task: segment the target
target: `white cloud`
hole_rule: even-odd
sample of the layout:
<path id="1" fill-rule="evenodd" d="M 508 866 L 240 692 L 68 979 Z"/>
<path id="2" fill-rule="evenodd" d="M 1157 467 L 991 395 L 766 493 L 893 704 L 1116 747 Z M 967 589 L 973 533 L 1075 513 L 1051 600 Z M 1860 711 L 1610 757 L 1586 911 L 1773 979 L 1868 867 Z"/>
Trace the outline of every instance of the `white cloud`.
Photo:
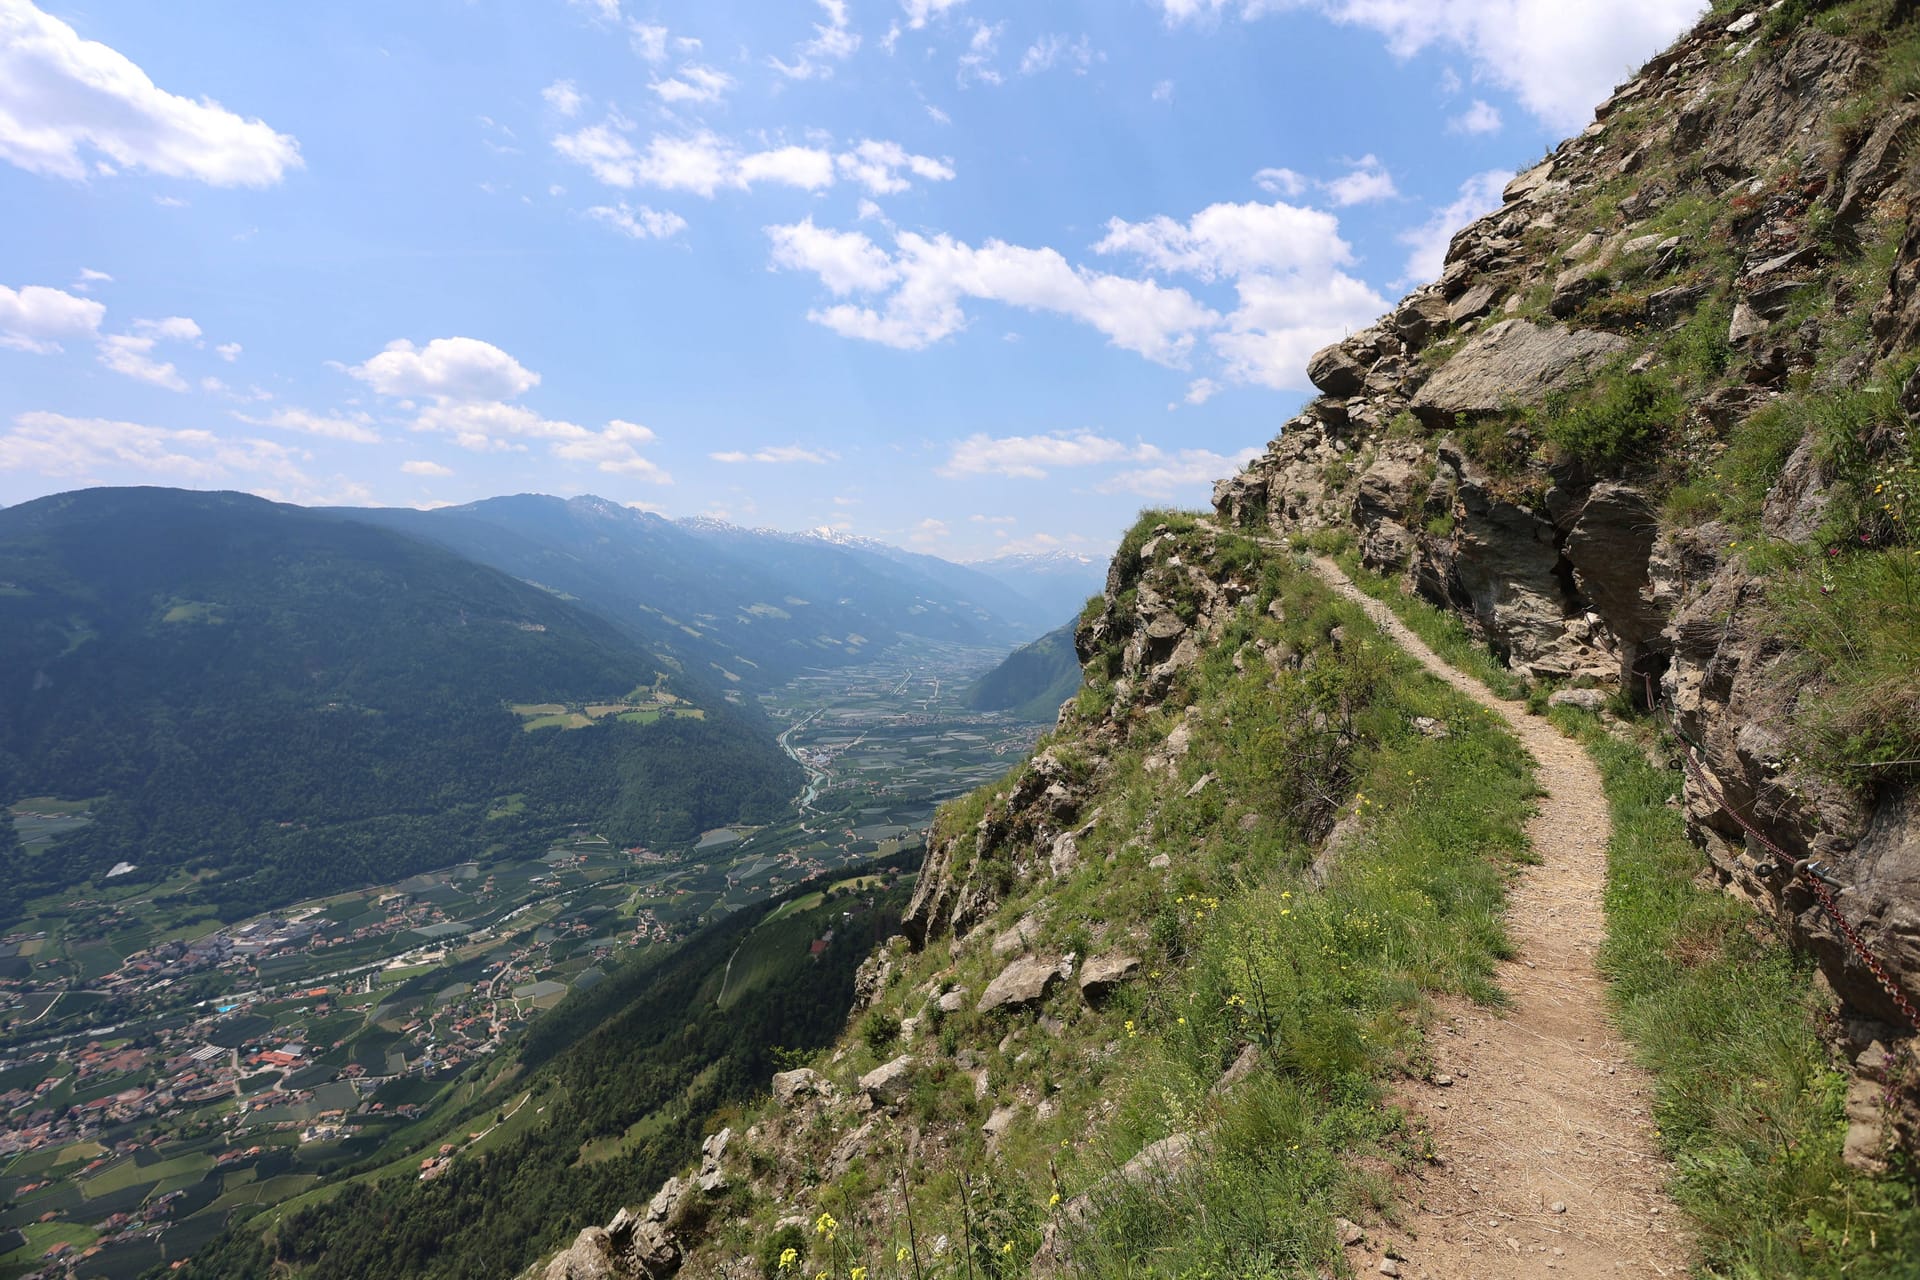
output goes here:
<path id="1" fill-rule="evenodd" d="M 521 438 L 552 439 L 575 438 L 589 433 L 575 423 L 546 419 L 526 406 L 501 400 L 461 400 L 441 398 L 419 409 L 410 426 L 414 431 L 451 435 L 460 447 L 478 452 L 524 450 Z"/>
<path id="2" fill-rule="evenodd" d="M 196 342 L 202 335 L 202 331 L 196 322 L 189 318 L 175 316 L 158 320 L 140 319 L 134 320 L 133 329 L 143 336 L 168 341 Z"/>
<path id="3" fill-rule="evenodd" d="M 1179 364 L 1193 344 L 1195 332 L 1213 325 L 1217 316 L 1182 289 L 1076 268 L 1054 249 L 1030 249 L 993 240 L 977 248 L 946 236 L 899 232 L 891 256 L 860 233 L 821 233 L 805 223 L 767 229 L 776 246 L 774 266 L 812 271 L 838 293 L 892 291 L 874 307 L 845 303 L 810 312 L 808 318 L 841 334 L 906 349 L 921 349 L 959 330 L 966 321 L 961 301 L 972 298 L 1068 316 L 1093 326 L 1118 346 L 1163 363 Z"/>
<path id="4" fill-rule="evenodd" d="M 572 117 L 577 115 L 587 100 L 572 80 L 558 80 L 542 90 L 542 97 L 551 108 L 563 116 Z"/>
<path id="5" fill-rule="evenodd" d="M 227 342 L 214 347 L 217 355 L 223 360 L 230 363 L 236 361 L 243 351 L 242 343 L 234 342 Z"/>
<path id="6" fill-rule="evenodd" d="M 1408 58 L 1434 45 L 1461 50 L 1474 62 L 1477 76 L 1511 90 L 1531 113 L 1554 130 L 1572 131 L 1585 123 L 1594 107 L 1624 75 L 1687 28 L 1706 8 L 1705 0 L 1618 0 L 1571 3 L 1566 0 L 1159 0 L 1169 24 L 1235 14 L 1249 19 L 1309 7 L 1336 22 L 1366 27 L 1382 34 L 1395 57 Z"/>
<path id="7" fill-rule="evenodd" d="M 1171 103 L 1175 95 L 1175 83 L 1170 79 L 1162 79 L 1154 85 L 1150 95 L 1152 101 L 1162 103 Z"/>
<path id="8" fill-rule="evenodd" d="M 733 182 L 746 188 L 760 182 L 773 182 L 806 190 L 822 190 L 834 183 L 834 159 L 825 150 L 789 145 L 740 157 L 734 167 Z"/>
<path id="9" fill-rule="evenodd" d="M 818 451 L 796 446 L 770 446 L 751 451 L 725 451 L 709 453 L 709 457 L 716 461 L 729 464 L 751 463 L 790 464 L 794 463 L 823 464 L 837 459 L 838 455 L 828 451 Z"/>
<path id="10" fill-rule="evenodd" d="M 185 392 L 188 385 L 172 363 L 154 358 L 153 351 L 160 337 L 152 335 L 116 334 L 101 337 L 98 348 L 98 360 L 106 367 L 125 376 L 170 390 Z"/>
<path id="11" fill-rule="evenodd" d="M 817 228 L 810 217 L 798 224 L 765 228 L 773 243 L 773 266 L 814 272 L 834 295 L 841 296 L 855 292 L 871 293 L 886 288 L 899 274 L 889 256 L 862 233 Z"/>
<path id="12" fill-rule="evenodd" d="M 834 158 L 842 176 L 861 185 L 873 195 L 895 194 L 910 189 L 911 183 L 899 173 L 903 169 L 927 181 L 948 181 L 956 175 L 949 163 L 926 156 L 908 153 L 899 143 L 866 139 Z"/>
<path id="13" fill-rule="evenodd" d="M 206 97 L 196 101 L 161 90 L 137 64 L 105 44 L 82 39 L 72 26 L 41 11 L 27 0 L 0 2 L 0 158 L 31 172 L 74 180 L 131 169 L 225 186 L 268 186 L 279 182 L 287 170 L 302 166 L 297 141 L 256 119 L 245 119 Z"/>
<path id="14" fill-rule="evenodd" d="M 1094 246 L 1095 252 L 1106 254 L 1126 253 L 1136 255 L 1158 271 L 1190 273 L 1207 280 L 1264 271 L 1298 271 L 1353 262 L 1352 250 L 1340 236 L 1338 221 L 1332 214 L 1278 202 L 1219 203 L 1202 210 L 1184 224 L 1163 215 L 1138 224 L 1110 218 L 1104 238 Z"/>
<path id="15" fill-rule="evenodd" d="M 585 166 L 604 184 L 624 189 L 642 186 L 690 192 L 710 199 L 720 188 L 746 189 L 768 181 L 814 191 L 833 183 L 833 158 L 823 150 L 790 145 L 747 154 L 708 130 L 677 136 L 655 134 L 642 152 L 625 137 L 626 122 L 617 118 L 554 138 L 554 147 L 562 156 Z"/>
<path id="16" fill-rule="evenodd" d="M 372 426 L 372 418 L 363 412 L 340 415 L 324 415 L 297 408 L 286 408 L 266 416 L 258 417 L 235 413 L 236 418 L 251 425 L 265 426 L 349 442 L 368 444 L 380 443 L 382 438 Z"/>
<path id="17" fill-rule="evenodd" d="M 1018 523 L 1018 518 L 1010 515 L 991 516 L 983 514 L 973 514 L 969 516 L 969 522 L 1000 526 L 1010 526 Z"/>
<path id="18" fill-rule="evenodd" d="M 846 336 L 906 349 L 922 349 L 966 327 L 966 301 L 988 301 L 1066 316 L 1103 332 L 1114 345 L 1172 367 L 1183 367 L 1203 337 L 1220 364 L 1219 372 L 1191 385 L 1198 404 L 1224 380 L 1288 390 L 1308 387 L 1303 368 L 1314 350 L 1373 319 L 1387 301 L 1346 269 L 1355 261 L 1334 214 L 1279 202 L 1211 205 L 1183 223 L 1162 215 L 1136 224 L 1112 218 L 1095 252 L 1138 258 L 1151 273 L 1187 275 L 1207 284 L 1231 282 L 1238 306 L 1224 315 L 1179 286 L 1074 265 L 1052 248 L 1032 249 L 992 240 L 977 248 L 949 237 L 894 230 L 891 252 L 862 232 L 822 229 L 811 221 L 768 228 L 774 269 L 811 271 L 840 302 L 812 310 L 809 319 Z"/>
<path id="19" fill-rule="evenodd" d="M 907 25 L 911 30 L 925 27 L 930 20 L 941 16 L 965 3 L 965 0 L 901 0 L 901 5 L 907 16 Z"/>
<path id="20" fill-rule="evenodd" d="M 1051 469 L 1157 459 L 1161 453 L 1151 444 L 1131 445 L 1086 430 L 1048 435 L 992 437 L 980 432 L 953 444 L 947 461 L 939 468 L 939 474 L 949 478 L 993 475 L 1026 479 L 1045 479 Z"/>
<path id="21" fill-rule="evenodd" d="M 1286 168 L 1263 168 L 1255 173 L 1253 180 L 1261 189 L 1273 194 L 1296 197 L 1304 193 L 1309 184 L 1307 179 L 1296 171 Z"/>
<path id="22" fill-rule="evenodd" d="M 767 182 L 811 191 L 829 188 L 839 177 L 857 183 L 873 194 L 894 194 L 909 189 L 912 177 L 927 181 L 949 181 L 956 175 L 948 161 L 909 152 L 894 141 L 865 139 L 836 155 L 820 147 L 787 145 L 747 153 L 707 129 L 681 135 L 655 134 L 641 151 L 625 135 L 631 124 L 617 117 L 555 138 L 554 146 L 561 155 L 585 166 L 604 184 L 624 189 L 642 186 L 690 192 L 709 199 L 723 188 L 746 190 Z"/>
<path id="23" fill-rule="evenodd" d="M 630 206 L 623 201 L 616 206 L 593 206 L 586 211 L 589 216 L 606 223 L 634 239 L 667 239 L 686 229 L 687 223 L 683 217 L 669 211 L 656 211 L 647 206 Z"/>
<path id="24" fill-rule="evenodd" d="M 1396 197 L 1399 193 L 1391 176 L 1376 156 L 1369 154 L 1354 162 L 1354 166 L 1346 175 L 1318 184 L 1325 190 L 1336 205 L 1343 207 Z"/>
<path id="25" fill-rule="evenodd" d="M 1185 404 L 1196 406 L 1204 404 L 1221 389 L 1220 385 L 1212 378 L 1202 377 L 1192 381 L 1189 385 L 1184 397 Z"/>
<path id="26" fill-rule="evenodd" d="M 1398 240 L 1411 247 L 1404 271 L 1403 283 L 1416 284 L 1436 279 L 1443 272 L 1445 253 L 1452 236 L 1463 227 L 1480 217 L 1501 207 L 1503 189 L 1514 177 L 1513 171 L 1495 170 L 1474 175 L 1461 184 L 1458 196 L 1452 203 L 1439 209 L 1423 224 L 1400 234 Z"/>
<path id="27" fill-rule="evenodd" d="M 667 59 L 669 30 L 664 26 L 647 24 L 636 21 L 629 28 L 634 51 L 645 61 L 655 64 L 662 63 Z"/>
<path id="28" fill-rule="evenodd" d="M 1241 305 L 1228 316 L 1226 330 L 1211 335 L 1210 342 L 1231 380 L 1281 390 L 1309 390 L 1305 367 L 1312 354 L 1323 346 L 1368 323 L 1387 308 L 1388 301 L 1362 281 L 1337 270 L 1304 270 L 1281 275 L 1253 274 L 1235 282 Z"/>
<path id="29" fill-rule="evenodd" d="M 1465 111 L 1449 119 L 1447 128 L 1449 132 L 1474 135 L 1498 132 L 1503 126 L 1502 116 L 1496 108 L 1481 99 L 1474 99 Z"/>
<path id="30" fill-rule="evenodd" d="M 1019 71 L 1025 75 L 1038 74 L 1064 62 L 1079 74 L 1084 74 L 1095 59 L 1086 35 L 1082 35 L 1077 41 L 1070 41 L 1065 34 L 1045 34 L 1026 50 L 1019 65 Z"/>
<path id="31" fill-rule="evenodd" d="M 788 64 L 776 58 L 768 58 L 769 65 L 792 79 L 827 78 L 834 73 L 833 63 L 849 59 L 859 48 L 862 37 L 849 29 L 849 18 L 846 0 L 816 0 L 827 17 L 827 22 L 814 24 L 814 37 L 797 48 L 794 63 Z"/>
<path id="32" fill-rule="evenodd" d="M 601 22 L 617 23 L 621 18 L 620 0 L 569 0 L 573 6 L 586 11 Z"/>
<path id="33" fill-rule="evenodd" d="M 1315 350 L 1378 315 L 1387 301 L 1343 268 L 1354 261 L 1333 214 L 1278 202 L 1212 205 L 1183 224 L 1162 216 L 1137 224 L 1113 218 L 1095 251 L 1136 255 L 1157 271 L 1190 274 L 1202 280 L 1232 279 L 1240 304 L 1208 339 L 1230 380 L 1283 390 L 1306 389 L 1305 364 Z"/>
<path id="34" fill-rule="evenodd" d="M 95 335 L 105 314 L 105 304 L 50 287 L 30 285 L 17 290 L 0 285 L 0 347 L 43 354 L 59 352 L 61 338 L 87 339 Z"/>
<path id="35" fill-rule="evenodd" d="M 991 24 L 975 20 L 967 51 L 958 60 L 958 83 L 963 87 L 974 81 L 997 85 L 1002 83 L 1003 75 L 990 64 L 997 55 L 999 38 L 1007 25 L 1004 21 Z"/>
<path id="36" fill-rule="evenodd" d="M 910 532 L 910 541 L 916 545 L 929 546 L 943 542 L 951 536 L 949 526 L 943 521 L 933 517 L 926 517 L 917 523 Z"/>
<path id="37" fill-rule="evenodd" d="M 126 473 L 199 483 L 219 482 L 237 474 L 303 484 L 306 478 L 296 464 L 303 454 L 278 443 L 262 440 L 224 438 L 206 430 L 158 428 L 137 423 L 97 418 L 77 418 L 50 412 L 35 411 L 17 415 L 9 432 L 0 436 L 0 472 L 32 472 L 55 477 L 76 477 L 91 482 Z"/>
<path id="38" fill-rule="evenodd" d="M 671 78 L 653 81 L 648 87 L 664 101 L 670 103 L 692 102 L 697 103 L 717 102 L 736 85 L 733 76 L 704 64 L 688 63 L 680 66 Z"/>
<path id="39" fill-rule="evenodd" d="M 71 287 L 80 292 L 90 292 L 94 284 L 113 283 L 114 277 L 105 272 L 89 268 L 81 268 L 78 277 Z"/>
<path id="40" fill-rule="evenodd" d="M 1147 467 L 1119 472 L 1096 485 L 1099 492 L 1110 493 L 1125 492 L 1153 498 L 1167 498 L 1198 486 L 1210 486 L 1213 481 L 1234 473 L 1264 450 L 1256 446 L 1231 454 L 1221 454 L 1202 449 L 1181 450 Z"/>
<path id="41" fill-rule="evenodd" d="M 600 433 L 589 432 L 576 428 L 575 433 L 551 445 L 550 452 L 560 460 L 590 464 L 601 472 L 629 476 L 654 484 L 672 484 L 672 476 L 638 451 L 637 446 L 653 442 L 657 437 L 648 427 L 615 418 Z"/>
<path id="42" fill-rule="evenodd" d="M 182 315 L 170 315 L 164 320 L 134 320 L 131 334 L 109 334 L 100 341 L 100 363 L 116 372 L 170 391 L 186 391 L 186 382 L 172 362 L 154 358 L 154 347 L 162 342 L 199 342 L 201 327 Z"/>
<path id="43" fill-rule="evenodd" d="M 406 339 L 395 340 L 377 355 L 347 371 L 384 396 L 433 396 L 455 401 L 483 401 L 515 398 L 539 384 L 541 376 L 524 368 L 512 356 L 490 343 L 467 337 L 435 338 L 419 349 Z"/>
<path id="44" fill-rule="evenodd" d="M 363 364 L 345 370 L 384 396 L 404 398 L 403 407 L 414 408 L 411 397 L 426 397 L 432 402 L 418 408 L 410 427 L 414 431 L 451 435 L 458 446 L 475 451 L 524 451 L 526 438 L 547 441 L 549 454 L 564 461 L 589 464 L 604 472 L 632 475 L 660 484 L 672 483 L 670 475 L 639 453 L 637 446 L 654 441 L 654 433 L 642 425 L 616 419 L 597 432 L 568 421 L 550 419 L 512 400 L 541 383 L 541 378 L 500 348 L 474 338 L 436 338 L 422 348 L 400 339 Z"/>
<path id="45" fill-rule="evenodd" d="M 430 460 L 410 460 L 402 463 L 400 470 L 406 474 L 425 477 L 446 477 L 454 474 L 451 468 Z"/>

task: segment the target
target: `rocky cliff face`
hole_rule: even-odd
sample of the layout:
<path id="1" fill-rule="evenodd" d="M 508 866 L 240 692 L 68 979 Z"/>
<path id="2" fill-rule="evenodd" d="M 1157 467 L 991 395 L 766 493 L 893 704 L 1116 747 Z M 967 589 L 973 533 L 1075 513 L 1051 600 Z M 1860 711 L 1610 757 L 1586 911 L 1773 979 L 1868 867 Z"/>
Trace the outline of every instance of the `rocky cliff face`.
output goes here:
<path id="1" fill-rule="evenodd" d="M 1878 62 L 1887 31 L 1795 24 L 1746 6 L 1710 17 L 1601 106 L 1594 123 L 1506 187 L 1504 207 L 1456 235 L 1441 279 L 1409 295 L 1388 317 L 1313 357 L 1309 374 L 1322 392 L 1244 472 L 1217 485 L 1214 502 L 1227 523 L 1268 533 L 1350 534 L 1365 563 L 1458 615 L 1515 668 L 1536 679 L 1586 681 L 1670 706 L 1680 733 L 1698 745 L 1704 776 L 1686 783 L 1687 812 L 1728 888 L 1786 923 L 1845 1004 L 1844 1040 L 1870 1073 L 1893 1078 L 1886 1047 L 1914 1029 L 1822 907 L 1730 810 L 1791 856 L 1830 866 L 1842 908 L 1900 987 L 1920 992 L 1920 830 L 1911 764 L 1848 774 L 1800 763 L 1825 674 L 1782 630 L 1779 584 L 1793 561 L 1753 555 L 1758 543 L 1838 556 L 1856 539 L 1898 556 L 1917 530 L 1834 520 L 1848 450 L 1912 471 L 1920 375 L 1906 378 L 1896 413 L 1868 414 L 1836 431 L 1820 409 L 1901 375 L 1920 336 L 1920 238 L 1909 224 L 1920 180 L 1913 147 L 1920 107 Z M 1758 519 L 1728 519 L 1729 502 L 1687 505 L 1688 487 L 1752 486 Z M 1763 431 L 1774 454 L 1762 475 L 1731 475 Z M 1895 31 L 1911 6 L 1891 6 L 1881 15 Z"/>
<path id="2" fill-rule="evenodd" d="M 1856 1120 L 1895 1097 L 1895 1127 L 1911 1148 L 1920 1129 L 1905 1016 L 1792 868 L 1782 868 L 1764 842 L 1827 868 L 1841 908 L 1900 989 L 1920 992 L 1920 772 L 1883 752 L 1863 770 L 1804 747 L 1843 677 L 1789 624 L 1795 583 L 1821 591 L 1828 554 L 1909 555 L 1920 531 L 1868 512 L 1861 485 L 1920 475 L 1912 415 L 1920 409 L 1920 233 L 1907 225 L 1919 187 L 1920 79 L 1886 51 L 1896 36 L 1913 45 L 1911 3 L 1853 4 L 1834 22 L 1819 3 L 1724 6 L 1616 92 L 1587 129 L 1510 183 L 1503 207 L 1455 236 L 1442 274 L 1372 326 L 1316 354 L 1308 372 L 1322 394 L 1286 423 L 1263 455 L 1215 488 L 1213 517 L 1150 520 L 1126 539 L 1075 638 L 1088 681 L 1040 752 L 1001 783 L 942 810 L 902 937 L 863 968 L 861 1006 L 920 1011 L 848 1037 L 838 1085 L 808 1070 L 775 1078 L 773 1107 L 731 1149 L 722 1141 L 693 1187 L 671 1184 L 641 1218 L 625 1215 L 548 1266 L 547 1279 L 669 1274 L 759 1274 L 737 1249 L 701 1248 L 698 1230 L 741 1176 L 780 1205 L 805 1200 L 807 1178 L 857 1182 L 864 1166 L 932 1165 L 971 1139 L 909 1117 L 955 1085 L 993 1106 L 984 1141 L 1059 1113 L 1061 1086 L 1017 1073 L 1139 972 L 1150 922 L 1117 914 L 1074 926 L 1049 904 L 1111 865 L 1162 872 L 1177 855 L 1128 840 L 1123 804 L 1192 804 L 1219 781 L 1190 751 L 1217 750 L 1222 712 L 1191 697 L 1197 671 L 1249 671 L 1280 683 L 1324 658 L 1254 624 L 1283 613 L 1259 555 L 1292 539 L 1351 546 L 1365 564 L 1456 615 L 1521 676 L 1657 701 L 1698 752 L 1683 804 L 1725 888 L 1783 924 L 1842 1002 L 1834 1037 L 1857 1062 Z M 1221 827 L 1339 848 L 1338 801 L 1310 785 L 1297 793 L 1219 800 Z M 1338 777 L 1347 708 L 1321 700 L 1274 746 L 1314 778 Z M 1875 705 L 1920 740 L 1920 689 L 1896 681 Z M 934 1042 L 946 1019 L 979 1017 L 1008 1032 L 998 1045 Z M 1112 1176 L 1145 1180 L 1188 1147 L 1164 1138 Z M 1113 1041 L 1073 1062 L 1093 1092 L 1125 1059 Z M 865 1036 L 895 1055 L 853 1079 Z M 1058 1261 L 1051 1238 L 1034 1259 L 1042 1273 Z"/>

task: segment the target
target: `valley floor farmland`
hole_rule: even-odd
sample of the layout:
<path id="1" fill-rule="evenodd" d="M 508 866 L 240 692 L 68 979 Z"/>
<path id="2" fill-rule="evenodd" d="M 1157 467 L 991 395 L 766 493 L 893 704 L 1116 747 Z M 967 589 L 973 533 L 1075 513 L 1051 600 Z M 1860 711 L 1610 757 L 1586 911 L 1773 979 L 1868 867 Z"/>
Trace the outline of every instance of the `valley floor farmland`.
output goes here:
<path id="1" fill-rule="evenodd" d="M 76 1274 L 121 1279 L 193 1253 L 238 1218 L 302 1194 L 378 1150 L 399 1166 L 454 1159 L 487 1138 L 450 1130 L 446 1112 L 494 1084 L 509 1094 L 498 1051 L 546 1007 L 600 979 L 633 949 L 670 944 L 707 921 L 835 869 L 916 845 L 937 802 L 1000 775 L 1031 747 L 1039 727 L 964 709 L 958 691 L 1001 653 L 955 646 L 913 645 L 857 668 L 801 676 L 767 701 L 786 748 L 810 774 L 789 818 L 760 828 L 720 828 L 685 848 L 620 848 L 586 828 L 539 849 L 451 850 L 450 866 L 395 883 L 339 894 L 224 926 L 194 902 L 188 878 L 128 887 L 111 879 L 34 905 L 31 925 L 0 942 L 0 1144 L 0 1277 L 20 1276 L 68 1253 L 87 1254 Z M 768 946 L 810 943 L 775 926 L 733 976 L 752 984 L 770 963 Z M 55 818 L 83 822 L 43 801 L 14 820 L 36 836 Z M 501 1121 L 503 1129 L 540 1122 L 537 1107 Z"/>

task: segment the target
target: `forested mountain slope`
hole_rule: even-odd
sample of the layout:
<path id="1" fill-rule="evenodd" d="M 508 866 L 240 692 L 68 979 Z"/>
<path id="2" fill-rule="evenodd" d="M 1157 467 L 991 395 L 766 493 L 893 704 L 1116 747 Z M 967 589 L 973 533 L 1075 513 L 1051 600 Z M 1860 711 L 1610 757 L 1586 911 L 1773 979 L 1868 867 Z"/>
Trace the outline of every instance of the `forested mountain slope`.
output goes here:
<path id="1" fill-rule="evenodd" d="M 1014 651 L 1004 661 L 973 684 L 967 694 L 970 706 L 984 710 L 1007 710 L 1027 720 L 1051 724 L 1059 712 L 1061 704 L 1078 692 L 1081 681 L 1080 664 L 1074 648 L 1075 623 L 1069 623 Z"/>
<path id="2" fill-rule="evenodd" d="M 423 1183 L 408 1168 L 384 1169 L 395 1153 L 384 1152 L 263 1232 L 260 1221 L 242 1225 L 173 1274 L 246 1280 L 289 1269 L 323 1280 L 452 1280 L 508 1274 L 597 1215 L 596 1204 L 637 1183 L 655 1183 L 697 1151 L 716 1114 L 751 1097 L 771 1070 L 831 1040 L 852 1002 L 855 970 L 869 949 L 898 926 L 905 887 L 836 894 L 818 903 L 819 887 L 808 883 L 779 899 L 723 918 L 673 949 L 635 955 L 597 987 L 574 995 L 529 1029 L 511 1068 L 493 1073 L 488 1090 L 466 1108 L 475 1125 L 522 1095 L 539 1122 L 485 1155 L 457 1160 L 444 1176 Z M 758 981 L 726 987 L 733 962 L 747 949 L 762 959 Z"/>
<path id="3" fill-rule="evenodd" d="M 0 792 L 103 799 L 94 822 L 30 860 L 15 852 L 0 880 L 6 914 L 28 896 L 95 878 L 123 860 L 152 880 L 184 868 L 214 876 L 202 889 L 227 912 L 240 912 L 474 856 L 496 842 L 590 821 L 619 841 L 675 841 L 736 817 L 764 816 L 785 803 L 800 779 L 765 727 L 598 617 L 518 581 L 405 535 L 234 494 L 139 489 L 79 491 L 0 510 Z M 530 728 L 544 705 L 580 728 Z"/>

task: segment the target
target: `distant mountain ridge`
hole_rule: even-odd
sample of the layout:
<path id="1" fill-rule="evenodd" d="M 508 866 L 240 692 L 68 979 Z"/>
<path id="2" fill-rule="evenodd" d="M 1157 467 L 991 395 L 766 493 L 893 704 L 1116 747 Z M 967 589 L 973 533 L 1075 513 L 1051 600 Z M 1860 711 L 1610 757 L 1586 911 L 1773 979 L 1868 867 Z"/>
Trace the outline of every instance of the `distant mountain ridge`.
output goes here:
<path id="1" fill-rule="evenodd" d="M 335 516 L 405 531 L 585 605 L 686 670 L 740 691 L 769 688 L 803 669 L 856 663 L 906 636 L 987 646 L 1012 645 L 1045 629 L 1056 617 L 987 574 L 865 539 L 751 529 L 705 518 L 671 520 L 596 497 L 559 498 L 526 493 L 437 510 L 337 508 Z"/>
<path id="2" fill-rule="evenodd" d="M 995 580 L 1033 602 L 1051 622 L 1076 614 L 1090 597 L 1100 594 L 1106 585 L 1107 560 L 1063 548 L 1040 553 L 1018 553 L 970 562 L 965 566 Z"/>
<path id="3" fill-rule="evenodd" d="M 105 798 L 94 824 L 34 856 L 10 847 L 0 879 L 0 918 L 27 896 L 77 883 L 124 859 L 145 879 L 183 868 L 215 873 L 208 889 L 225 910 L 242 911 L 456 861 L 504 838 L 588 821 L 620 841 L 675 841 L 736 818 L 770 816 L 801 781 L 755 708 L 732 708 L 715 688 L 588 610 L 413 536 L 240 494 L 100 488 L 55 496 L 0 511 L 0 754 L 0 801 L 34 794 Z M 582 728 L 529 730 L 511 705 L 571 708 Z M 648 704 L 623 718 L 613 712 L 635 697 Z"/>

